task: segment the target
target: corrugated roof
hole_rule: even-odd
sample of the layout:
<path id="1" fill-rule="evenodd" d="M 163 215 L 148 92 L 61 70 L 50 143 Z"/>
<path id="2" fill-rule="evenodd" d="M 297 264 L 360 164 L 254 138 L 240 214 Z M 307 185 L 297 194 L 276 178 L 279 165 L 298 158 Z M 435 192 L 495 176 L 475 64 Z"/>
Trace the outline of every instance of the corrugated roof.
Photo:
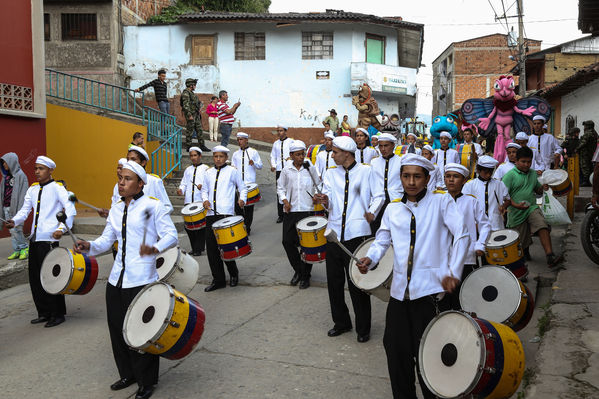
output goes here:
<path id="1" fill-rule="evenodd" d="M 537 94 L 545 98 L 559 97 L 568 94 L 577 89 L 599 78 L 599 62 L 588 66 L 580 70 L 571 76 L 549 87 L 544 88 L 538 91 Z"/>

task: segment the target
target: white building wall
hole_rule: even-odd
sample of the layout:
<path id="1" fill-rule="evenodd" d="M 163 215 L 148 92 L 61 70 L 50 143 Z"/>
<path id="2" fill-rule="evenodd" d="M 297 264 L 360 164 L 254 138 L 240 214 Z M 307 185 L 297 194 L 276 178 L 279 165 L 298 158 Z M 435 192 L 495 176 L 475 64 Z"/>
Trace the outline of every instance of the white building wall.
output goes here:
<path id="1" fill-rule="evenodd" d="M 599 78 L 583 87 L 580 88 L 569 94 L 562 97 L 561 112 L 561 131 L 566 133 L 566 119 L 569 114 L 576 118 L 577 123 L 577 127 L 583 130 L 582 122 L 588 120 L 593 120 L 597 126 L 599 123 L 599 109 L 596 104 L 599 104 Z"/>
<path id="2" fill-rule="evenodd" d="M 295 127 L 320 127 L 330 108 L 335 108 L 340 119 L 347 113 L 352 125 L 357 125 L 357 111 L 351 103 L 350 62 L 365 62 L 365 36 L 366 32 L 386 36 L 386 65 L 398 66 L 397 35 L 394 29 L 370 25 L 350 24 L 306 24 L 277 28 L 272 24 L 221 24 L 206 23 L 157 26 L 125 26 L 124 54 L 125 58 L 125 72 L 131 78 L 130 87 L 135 88 L 156 77 L 157 69 L 166 68 L 169 84 L 169 97 L 178 94 L 184 89 L 184 79 L 191 77 L 199 79 L 196 92 L 217 94 L 219 90 L 228 90 L 230 105 L 240 99 L 242 104 L 236 114 L 237 122 L 242 126 L 256 127 L 273 126 L 279 123 Z M 332 60 L 302 60 L 301 31 L 329 31 L 334 29 L 334 51 Z M 265 60 L 236 61 L 234 50 L 234 32 L 250 32 L 265 31 Z M 216 65 L 201 66 L 189 64 L 191 57 L 191 35 L 216 35 Z M 382 111 L 390 114 L 398 112 L 399 103 L 398 98 L 375 96 Z M 330 80 L 316 80 L 316 71 L 330 71 Z"/>

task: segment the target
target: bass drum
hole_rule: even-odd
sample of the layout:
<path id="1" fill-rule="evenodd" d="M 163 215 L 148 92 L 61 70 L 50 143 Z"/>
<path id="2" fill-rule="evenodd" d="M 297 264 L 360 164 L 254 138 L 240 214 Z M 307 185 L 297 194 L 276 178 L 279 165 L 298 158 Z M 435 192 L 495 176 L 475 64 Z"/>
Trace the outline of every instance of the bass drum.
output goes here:
<path id="1" fill-rule="evenodd" d="M 353 284 L 360 289 L 376 297 L 385 302 L 389 302 L 390 296 L 390 292 L 393 275 L 394 254 L 392 245 L 387 251 L 374 270 L 370 270 L 365 274 L 361 274 L 354 259 L 350 259 L 350 278 Z M 375 239 L 371 238 L 362 243 L 354 252 L 354 256 L 358 259 L 365 257 L 371 245 Z"/>
<path id="2" fill-rule="evenodd" d="M 167 283 L 185 295 L 189 294 L 196 285 L 199 275 L 199 264 L 192 256 L 184 252 L 179 248 L 173 247 L 157 255 L 156 260 L 156 267 L 159 277 L 159 281 Z"/>

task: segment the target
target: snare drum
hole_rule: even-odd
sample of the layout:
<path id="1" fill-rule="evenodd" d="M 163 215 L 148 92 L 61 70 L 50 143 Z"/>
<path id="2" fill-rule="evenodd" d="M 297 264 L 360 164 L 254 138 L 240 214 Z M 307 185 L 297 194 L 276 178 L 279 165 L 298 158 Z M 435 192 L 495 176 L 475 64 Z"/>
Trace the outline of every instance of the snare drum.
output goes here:
<path id="1" fill-rule="evenodd" d="M 534 299 L 529 289 L 508 270 L 500 266 L 485 266 L 475 270 L 463 280 L 459 294 L 459 298 L 462 309 L 467 312 L 473 312 L 479 317 L 501 323 L 511 327 L 515 332 L 524 328 L 530 320 L 534 311 Z"/>
<path id="2" fill-rule="evenodd" d="M 351 280 L 354 285 L 363 291 L 375 296 L 384 302 L 388 302 L 390 297 L 390 292 L 393 275 L 394 254 L 392 245 L 379 262 L 377 267 L 373 270 L 369 270 L 366 274 L 361 274 L 354 259 L 350 259 L 350 270 L 349 274 Z M 371 238 L 362 243 L 353 254 L 358 259 L 365 257 L 371 245 L 375 239 Z"/>
<path id="3" fill-rule="evenodd" d="M 184 252 L 179 248 L 173 247 L 157 255 L 156 260 L 156 267 L 160 281 L 164 282 L 186 295 L 189 294 L 196 284 L 199 276 L 199 266 L 197 261 L 190 255 Z"/>
<path id="4" fill-rule="evenodd" d="M 527 276 L 528 272 L 527 266 L 523 254 L 518 232 L 510 229 L 503 229 L 491 233 L 486 243 L 486 248 L 485 252 L 487 261 L 491 264 L 504 266 L 510 270 L 518 278 L 523 278 Z"/>
<path id="5" fill-rule="evenodd" d="M 145 287 L 134 298 L 127 311 L 123 326 L 123 336 L 125 341 L 131 348 L 153 354 L 159 355 L 172 360 L 180 359 L 189 354 L 200 340 L 204 331 L 205 315 L 204 311 L 197 302 L 162 282 L 156 282 Z"/>
<path id="6" fill-rule="evenodd" d="M 327 241 L 324 234 L 327 224 L 327 219 L 319 216 L 310 216 L 299 221 L 296 225 L 298 235 L 301 248 L 301 257 L 304 262 L 312 264 L 325 261 L 326 253 L 326 245 Z"/>
<path id="7" fill-rule="evenodd" d="M 60 247 L 56 247 L 47 254 L 42 263 L 40 274 L 41 284 L 45 291 L 52 295 L 65 294 L 82 295 L 88 293 L 94 286 L 96 282 L 98 273 L 98 265 L 95 257 L 82 254 L 75 253 L 69 249 Z"/>
<path id="8" fill-rule="evenodd" d="M 258 185 L 255 183 L 249 183 L 251 184 L 246 184 L 247 192 L 247 200 L 245 206 L 249 206 L 253 205 L 259 201 L 260 201 L 261 197 Z"/>
<path id="9" fill-rule="evenodd" d="M 409 145 L 399 145 L 395 147 L 394 152 L 397 155 L 401 157 L 406 154 L 409 148 Z"/>
<path id="10" fill-rule="evenodd" d="M 313 165 L 316 163 L 317 156 L 320 151 L 324 151 L 326 147 L 324 144 L 317 144 L 315 145 L 310 145 L 307 150 L 306 153 L 306 157 L 310 160 Z"/>
<path id="11" fill-rule="evenodd" d="M 572 189 L 572 183 L 570 179 L 567 171 L 560 169 L 552 169 L 548 170 L 545 170 L 542 175 L 541 178 L 544 183 L 549 185 L 552 190 L 555 197 L 566 196 Z"/>
<path id="12" fill-rule="evenodd" d="M 185 227 L 188 230 L 198 230 L 204 228 L 206 224 L 206 214 L 207 212 L 204 208 L 202 202 L 194 202 L 184 206 L 181 212 L 183 216 Z"/>
<path id="13" fill-rule="evenodd" d="M 433 394 L 441 398 L 471 397 L 492 399 L 509 398 L 516 392 L 522 379 L 525 367 L 525 358 L 522 343 L 514 331 L 507 326 L 483 319 L 472 317 L 465 313 L 456 311 L 448 311 L 440 314 L 431 321 L 425 330 L 420 342 L 419 353 L 419 369 L 425 384 Z"/>
<path id="14" fill-rule="evenodd" d="M 230 216 L 215 222 L 212 226 L 221 255 L 222 260 L 229 261 L 249 255 L 252 252 L 251 243 L 248 238 L 246 228 L 244 224 L 244 220 L 242 216 Z"/>
<path id="15" fill-rule="evenodd" d="M 471 173 L 470 177 L 472 178 L 474 173 L 475 168 L 474 167 L 472 155 L 474 144 L 463 144 L 458 145 L 456 149 L 457 150 L 461 165 L 469 169 Z"/>
<path id="16" fill-rule="evenodd" d="M 316 216 L 324 216 L 326 212 L 324 206 L 321 204 L 319 203 L 314 205 L 314 212 Z"/>

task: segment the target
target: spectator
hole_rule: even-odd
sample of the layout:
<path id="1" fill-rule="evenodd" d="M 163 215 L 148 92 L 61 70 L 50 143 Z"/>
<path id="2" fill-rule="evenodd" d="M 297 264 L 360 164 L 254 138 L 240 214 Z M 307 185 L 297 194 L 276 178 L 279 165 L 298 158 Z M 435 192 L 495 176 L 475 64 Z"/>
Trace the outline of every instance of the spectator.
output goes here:
<path id="1" fill-rule="evenodd" d="M 346 136 L 351 136 L 351 127 L 349 124 L 348 119 L 348 115 L 344 115 L 343 118 L 343 120 L 341 124 L 341 135 Z"/>
<path id="2" fill-rule="evenodd" d="M 339 132 L 339 127 L 340 123 L 335 109 L 331 109 L 330 111 L 329 109 L 330 114 L 331 115 L 327 116 L 323 122 L 323 126 L 326 128 L 325 122 L 329 124 L 329 130 L 333 131 L 337 136 Z"/>
<path id="3" fill-rule="evenodd" d="M 566 162 L 569 157 L 573 156 L 577 153 L 577 149 L 580 143 L 579 137 L 580 129 L 576 127 L 572 127 L 569 131 L 566 138 L 560 146 L 565 150 L 564 161 Z"/>
<path id="4" fill-rule="evenodd" d="M 158 72 L 158 78 L 157 78 L 133 91 L 138 92 L 143 91 L 147 88 L 151 86 L 154 90 L 157 103 L 160 111 L 169 114 L 170 112 L 170 105 L 168 100 L 167 91 L 167 85 L 165 81 L 166 77 L 166 70 L 161 68 Z"/>
<path id="5" fill-rule="evenodd" d="M 594 123 L 591 119 L 583 122 L 584 133 L 577 149 L 580 156 L 580 167 L 583 178 L 582 186 L 587 187 L 591 186 L 590 175 L 593 171 L 592 158 L 597 146 L 598 135 L 594 128 Z"/>
<path id="6" fill-rule="evenodd" d="M 201 116 L 200 111 L 203 105 L 194 93 L 198 79 L 189 78 L 185 80 L 186 88 L 182 93 L 180 100 L 183 114 L 187 123 L 186 128 L 185 144 L 188 151 L 192 144 L 192 140 L 194 133 L 197 135 L 199 145 L 197 146 L 204 152 L 210 152 L 210 150 L 204 145 L 203 132 L 201 124 Z"/>
<path id="7" fill-rule="evenodd" d="M 219 131 L 221 134 L 221 146 L 227 147 L 229 142 L 229 138 L 232 130 L 232 126 L 235 120 L 234 114 L 240 105 L 241 104 L 239 101 L 230 108 L 227 103 L 228 99 L 228 92 L 222 89 L 219 93 L 219 100 L 217 104 L 218 112 L 218 117 L 220 125 L 219 127 Z"/>
<path id="8" fill-rule="evenodd" d="M 144 138 L 143 133 L 139 132 L 135 132 L 132 138 L 132 142 L 129 144 L 128 148 L 131 148 L 132 146 L 136 146 L 140 147 L 145 148 L 144 143 Z"/>
<path id="9" fill-rule="evenodd" d="M 27 177 L 21 169 L 17 154 L 10 152 L 3 155 L 1 159 L 0 165 L 2 173 L 2 179 L 0 183 L 0 200 L 2 201 L 3 211 L 2 217 L 6 220 L 11 220 L 23 205 L 25 196 L 29 186 Z M 28 258 L 28 243 L 23 234 L 23 230 L 22 225 L 9 229 L 12 241 L 13 252 L 8 258 L 9 260 L 18 259 L 23 260 Z"/>
<path id="10" fill-rule="evenodd" d="M 209 124 L 209 133 L 211 141 L 217 141 L 218 128 L 219 124 L 217 103 L 218 101 L 218 97 L 212 96 L 209 104 L 206 109 L 206 112 L 208 116 Z"/>

